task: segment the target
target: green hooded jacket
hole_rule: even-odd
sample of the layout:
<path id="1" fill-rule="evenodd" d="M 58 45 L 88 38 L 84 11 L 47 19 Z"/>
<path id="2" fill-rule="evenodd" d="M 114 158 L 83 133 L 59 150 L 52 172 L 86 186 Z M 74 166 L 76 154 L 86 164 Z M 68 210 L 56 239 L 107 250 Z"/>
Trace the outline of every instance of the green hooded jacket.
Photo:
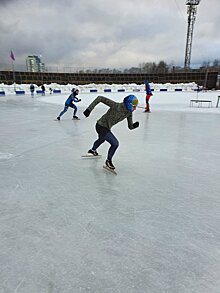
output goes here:
<path id="1" fill-rule="evenodd" d="M 111 130 L 112 126 L 123 120 L 127 117 L 128 127 L 130 129 L 134 129 L 133 124 L 132 113 L 127 110 L 123 102 L 121 103 L 116 102 L 103 96 L 99 96 L 87 107 L 91 112 L 95 107 L 95 106 L 99 104 L 100 102 L 108 106 L 109 106 L 109 110 L 98 120 L 97 121 L 98 124 L 110 130 Z"/>

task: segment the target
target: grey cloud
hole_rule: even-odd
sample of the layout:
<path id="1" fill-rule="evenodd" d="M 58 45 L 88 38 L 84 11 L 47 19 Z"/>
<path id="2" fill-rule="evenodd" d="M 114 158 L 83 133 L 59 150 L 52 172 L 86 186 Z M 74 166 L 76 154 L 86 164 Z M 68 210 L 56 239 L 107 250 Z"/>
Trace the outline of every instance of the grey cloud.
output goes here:
<path id="1" fill-rule="evenodd" d="M 12 48 L 16 57 L 16 63 L 24 64 L 25 57 L 30 54 L 42 54 L 43 60 L 47 66 L 59 65 L 68 66 L 124 67 L 136 66 L 143 62 L 164 60 L 168 62 L 173 62 L 177 65 L 183 65 L 187 25 L 187 17 L 185 1 L 179 2 L 172 0 L 114 0 L 110 1 L 104 0 L 62 0 L 41 0 L 35 1 L 18 0 L 14 1 L 0 1 L 1 13 L 5 15 L 0 21 L 0 37 L 1 41 L 0 54 L 0 65 L 10 63 L 9 54 Z M 217 10 L 218 0 L 207 1 L 202 0 L 199 6 L 195 26 L 192 50 L 192 62 L 203 62 L 206 58 L 213 60 L 220 57 L 214 46 L 219 46 L 219 18 Z"/>
<path id="2" fill-rule="evenodd" d="M 6 5 L 14 1 L 15 0 L 0 0 L 0 7 L 2 5 Z"/>

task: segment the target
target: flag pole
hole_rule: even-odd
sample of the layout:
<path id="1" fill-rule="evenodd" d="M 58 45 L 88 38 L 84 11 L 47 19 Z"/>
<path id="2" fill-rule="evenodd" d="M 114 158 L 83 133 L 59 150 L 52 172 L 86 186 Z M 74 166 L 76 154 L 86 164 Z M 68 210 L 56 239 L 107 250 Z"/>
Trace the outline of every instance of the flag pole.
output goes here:
<path id="1" fill-rule="evenodd" d="M 13 59 L 12 61 L 12 64 L 13 76 L 14 91 L 16 91 L 16 87 L 15 76 L 14 63 Z"/>
<path id="2" fill-rule="evenodd" d="M 11 49 L 10 55 L 12 63 L 13 78 L 14 87 L 14 91 L 16 91 L 16 87 L 15 76 L 15 72 L 14 65 L 15 57 L 13 52 Z"/>

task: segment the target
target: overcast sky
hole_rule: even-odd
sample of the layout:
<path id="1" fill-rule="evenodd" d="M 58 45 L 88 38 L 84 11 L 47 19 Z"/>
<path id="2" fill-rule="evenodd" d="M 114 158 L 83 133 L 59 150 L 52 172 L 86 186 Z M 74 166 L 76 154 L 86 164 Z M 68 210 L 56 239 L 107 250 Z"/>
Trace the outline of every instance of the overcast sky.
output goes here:
<path id="1" fill-rule="evenodd" d="M 42 55 L 42 60 L 47 66 L 114 68 L 129 68 L 147 62 L 158 62 L 162 60 L 170 64 L 184 66 L 187 25 L 187 8 L 185 0 L 32 0 L 0 0 L 0 65 L 10 64 L 10 50 L 12 49 L 16 59 L 15 64 L 25 65 L 25 58 L 29 55 Z M 197 8 L 197 15 L 194 30 L 192 48 L 191 65 L 200 64 L 204 61 L 212 61 L 220 58 L 220 0 L 202 0 Z"/>

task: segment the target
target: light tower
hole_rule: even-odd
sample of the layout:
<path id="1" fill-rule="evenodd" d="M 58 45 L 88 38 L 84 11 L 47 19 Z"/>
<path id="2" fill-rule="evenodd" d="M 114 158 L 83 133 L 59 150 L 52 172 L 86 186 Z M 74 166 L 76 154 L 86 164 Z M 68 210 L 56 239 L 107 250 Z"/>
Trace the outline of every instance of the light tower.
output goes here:
<path id="1" fill-rule="evenodd" d="M 193 32 L 194 24 L 196 17 L 197 10 L 197 6 L 200 2 L 202 0 L 188 0 L 186 1 L 187 9 L 188 19 L 187 38 L 186 42 L 185 59 L 184 67 L 189 69 L 190 65 L 191 54 L 192 44 Z"/>

